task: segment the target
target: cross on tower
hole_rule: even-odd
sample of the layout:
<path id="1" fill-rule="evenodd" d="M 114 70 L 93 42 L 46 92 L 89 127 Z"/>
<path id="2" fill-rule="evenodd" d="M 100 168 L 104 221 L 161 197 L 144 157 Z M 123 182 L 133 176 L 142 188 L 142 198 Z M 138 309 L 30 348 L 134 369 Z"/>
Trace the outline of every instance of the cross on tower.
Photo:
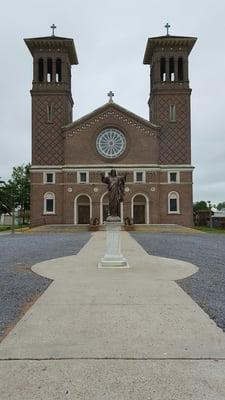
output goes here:
<path id="1" fill-rule="evenodd" d="M 56 36 L 54 34 L 54 32 L 56 28 L 55 24 L 54 23 L 51 27 L 52 31 L 52 36 Z"/>
<path id="2" fill-rule="evenodd" d="M 114 93 L 111 91 L 107 94 L 109 98 L 109 102 L 113 102 Z"/>
<path id="3" fill-rule="evenodd" d="M 167 21 L 167 25 L 166 23 L 165 27 L 167 30 L 167 36 L 169 36 L 169 28 L 171 27 L 168 23 Z"/>

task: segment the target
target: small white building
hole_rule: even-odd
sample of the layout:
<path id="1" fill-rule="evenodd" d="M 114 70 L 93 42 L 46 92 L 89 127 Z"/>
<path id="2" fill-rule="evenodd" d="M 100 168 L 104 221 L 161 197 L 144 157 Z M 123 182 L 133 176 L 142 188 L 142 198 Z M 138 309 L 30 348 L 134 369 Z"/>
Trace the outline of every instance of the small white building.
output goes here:
<path id="1" fill-rule="evenodd" d="M 225 228 L 225 209 L 219 210 L 215 209 L 215 212 L 213 208 L 212 210 L 213 212 L 212 219 L 212 223 L 213 227 L 217 228 Z"/>
<path id="2" fill-rule="evenodd" d="M 0 220 L 0 225 L 12 225 L 12 216 L 8 214 L 2 214 Z"/>

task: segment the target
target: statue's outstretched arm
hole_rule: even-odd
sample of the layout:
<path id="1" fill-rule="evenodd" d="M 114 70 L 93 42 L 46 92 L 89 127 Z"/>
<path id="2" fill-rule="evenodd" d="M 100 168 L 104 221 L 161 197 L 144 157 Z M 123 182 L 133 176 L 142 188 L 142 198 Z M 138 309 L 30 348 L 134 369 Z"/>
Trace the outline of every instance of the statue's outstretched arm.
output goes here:
<path id="1" fill-rule="evenodd" d="M 103 183 L 108 184 L 110 183 L 110 181 L 108 177 L 105 177 L 104 173 L 101 173 L 101 179 Z"/>

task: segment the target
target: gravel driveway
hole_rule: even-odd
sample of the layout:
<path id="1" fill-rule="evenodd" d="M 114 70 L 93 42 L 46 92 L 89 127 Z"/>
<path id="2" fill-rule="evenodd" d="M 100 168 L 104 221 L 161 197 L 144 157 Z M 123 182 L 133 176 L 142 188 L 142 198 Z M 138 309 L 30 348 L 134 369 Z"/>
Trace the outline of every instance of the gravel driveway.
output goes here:
<path id="1" fill-rule="evenodd" d="M 198 273 L 177 282 L 183 290 L 185 290 L 192 298 L 216 323 L 220 327 L 225 331 L 225 235 L 219 234 L 197 234 L 193 235 L 187 234 L 182 234 L 162 233 L 158 234 L 150 233 L 132 233 L 132 237 L 138 241 L 148 253 L 158 256 L 183 260 L 193 263 L 199 267 Z"/>
<path id="2" fill-rule="evenodd" d="M 51 280 L 37 275 L 30 270 L 31 266 L 39 262 L 50 259 L 76 254 L 80 250 L 90 237 L 89 232 L 83 232 L 74 234 L 30 234 L 0 235 L 0 339 L 4 336 L 11 325 L 16 322 L 20 316 L 50 284 Z"/>

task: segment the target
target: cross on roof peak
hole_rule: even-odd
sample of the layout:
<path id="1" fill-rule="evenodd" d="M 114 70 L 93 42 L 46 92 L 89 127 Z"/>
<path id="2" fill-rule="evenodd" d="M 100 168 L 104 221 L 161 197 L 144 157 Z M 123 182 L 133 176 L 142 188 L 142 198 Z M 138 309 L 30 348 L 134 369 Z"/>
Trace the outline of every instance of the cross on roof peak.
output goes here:
<path id="1" fill-rule="evenodd" d="M 107 95 L 109 98 L 109 102 L 112 103 L 113 101 L 114 94 L 111 90 Z"/>
<path id="2" fill-rule="evenodd" d="M 56 28 L 55 24 L 54 23 L 50 28 L 52 29 L 52 36 L 55 36 L 54 32 Z"/>
<path id="3" fill-rule="evenodd" d="M 169 25 L 168 21 L 164 27 L 166 28 L 167 32 L 167 36 L 169 36 L 169 27 L 170 29 L 171 25 Z"/>

